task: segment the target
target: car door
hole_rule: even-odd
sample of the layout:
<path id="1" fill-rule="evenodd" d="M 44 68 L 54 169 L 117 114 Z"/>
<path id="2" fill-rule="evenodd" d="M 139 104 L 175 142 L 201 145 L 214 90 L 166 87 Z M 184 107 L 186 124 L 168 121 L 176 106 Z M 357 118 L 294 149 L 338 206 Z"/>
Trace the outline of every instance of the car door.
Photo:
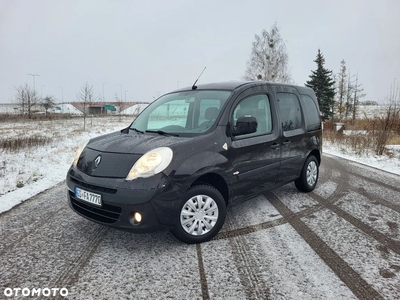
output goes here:
<path id="1" fill-rule="evenodd" d="M 230 112 L 230 123 L 235 125 L 238 118 L 242 116 L 251 116 L 256 117 L 258 123 L 256 132 L 239 136 L 232 136 L 231 146 L 228 150 L 228 156 L 233 168 L 234 181 L 232 185 L 233 194 L 232 201 L 234 202 L 239 199 L 247 198 L 275 184 L 280 162 L 280 149 L 278 141 L 278 136 L 277 123 L 273 113 L 276 109 L 270 99 L 267 93 L 259 93 L 244 96 L 235 102 Z"/>
<path id="2" fill-rule="evenodd" d="M 280 168 L 277 183 L 279 183 L 291 181 L 299 177 L 304 161 L 307 149 L 306 150 L 305 132 L 303 115 L 298 96 L 293 92 L 278 92 L 276 96 L 278 104 L 282 133 L 281 142 L 282 148 L 281 155 L 282 155 Z"/>

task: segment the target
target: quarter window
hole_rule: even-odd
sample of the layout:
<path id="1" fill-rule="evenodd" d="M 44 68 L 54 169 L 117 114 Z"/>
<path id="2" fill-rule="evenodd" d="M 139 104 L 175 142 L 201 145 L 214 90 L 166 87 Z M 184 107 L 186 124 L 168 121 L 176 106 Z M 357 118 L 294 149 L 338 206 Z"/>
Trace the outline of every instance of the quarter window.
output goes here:
<path id="1" fill-rule="evenodd" d="M 314 101 L 310 96 L 306 95 L 301 95 L 301 98 L 303 102 L 303 107 L 306 107 L 305 111 L 306 123 L 310 125 L 307 126 L 311 128 L 309 129 L 315 129 L 320 128 L 321 121 L 320 118 L 320 114 L 315 102 Z"/>

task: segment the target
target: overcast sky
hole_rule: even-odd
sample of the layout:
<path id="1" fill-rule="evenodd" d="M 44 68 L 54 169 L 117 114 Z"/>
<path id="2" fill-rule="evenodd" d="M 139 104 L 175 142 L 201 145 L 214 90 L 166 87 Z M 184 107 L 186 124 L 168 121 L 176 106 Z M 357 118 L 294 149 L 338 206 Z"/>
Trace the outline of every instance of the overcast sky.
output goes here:
<path id="1" fill-rule="evenodd" d="M 12 93 L 15 102 L 14 88 L 26 83 L 33 86 L 33 77 L 26 74 L 40 74 L 34 77 L 36 89 L 45 95 L 51 95 L 61 102 L 76 101 L 76 94 L 85 82 L 93 86 L 96 97 L 103 98 L 103 86 L 105 99 L 109 101 L 117 94 L 128 101 L 152 101 L 154 97 L 180 87 L 191 85 L 205 66 L 207 67 L 199 83 L 242 79 L 250 53 L 255 34 L 260 34 L 262 29 L 269 29 L 276 22 L 286 43 L 292 77 L 296 84 L 303 86 L 316 66 L 314 61 L 319 47 L 325 57 L 326 67 L 338 74 L 342 58 L 353 75 L 357 73 L 367 95 L 364 99 L 381 101 L 386 97 L 395 78 L 400 82 L 400 0 L 346 0 L 324 1 L 320 0 L 242 1 L 188 1 L 163 0 L 145 1 L 86 1 L 0 0 L 0 103 L 10 102 Z"/>

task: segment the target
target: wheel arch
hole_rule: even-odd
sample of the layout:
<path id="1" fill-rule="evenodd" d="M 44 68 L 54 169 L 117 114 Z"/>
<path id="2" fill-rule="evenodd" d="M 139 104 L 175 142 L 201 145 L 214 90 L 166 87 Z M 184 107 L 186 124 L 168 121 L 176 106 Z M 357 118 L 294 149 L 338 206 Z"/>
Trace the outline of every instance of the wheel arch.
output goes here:
<path id="1" fill-rule="evenodd" d="M 228 205 L 229 199 L 229 190 L 228 185 L 225 180 L 221 175 L 214 173 L 206 173 L 208 174 L 204 174 L 199 177 L 190 185 L 189 189 L 197 185 L 206 184 L 212 186 L 218 190 L 224 198 L 226 205 Z"/>
<path id="2" fill-rule="evenodd" d="M 317 157 L 316 158 L 318 162 L 318 166 L 320 166 L 321 162 L 321 154 L 319 150 L 317 149 L 313 149 L 315 150 L 312 150 L 309 154 L 306 159 L 311 156 Z"/>

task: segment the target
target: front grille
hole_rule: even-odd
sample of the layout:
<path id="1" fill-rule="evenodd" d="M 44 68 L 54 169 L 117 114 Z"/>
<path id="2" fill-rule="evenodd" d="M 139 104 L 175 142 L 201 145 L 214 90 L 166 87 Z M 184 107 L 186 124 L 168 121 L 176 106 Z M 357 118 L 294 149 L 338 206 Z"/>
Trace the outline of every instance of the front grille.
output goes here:
<path id="1" fill-rule="evenodd" d="M 104 223 L 112 224 L 117 221 L 119 217 L 121 212 L 121 208 L 116 206 L 105 204 L 103 202 L 102 207 L 96 207 L 82 202 L 76 199 L 73 192 L 69 191 L 69 194 L 72 206 L 74 210 L 90 219 Z"/>
<path id="2" fill-rule="evenodd" d="M 71 181 L 78 185 L 79 185 L 88 189 L 104 193 L 114 194 L 118 191 L 115 189 L 107 188 L 94 185 L 89 184 L 79 180 L 71 176 Z"/>

